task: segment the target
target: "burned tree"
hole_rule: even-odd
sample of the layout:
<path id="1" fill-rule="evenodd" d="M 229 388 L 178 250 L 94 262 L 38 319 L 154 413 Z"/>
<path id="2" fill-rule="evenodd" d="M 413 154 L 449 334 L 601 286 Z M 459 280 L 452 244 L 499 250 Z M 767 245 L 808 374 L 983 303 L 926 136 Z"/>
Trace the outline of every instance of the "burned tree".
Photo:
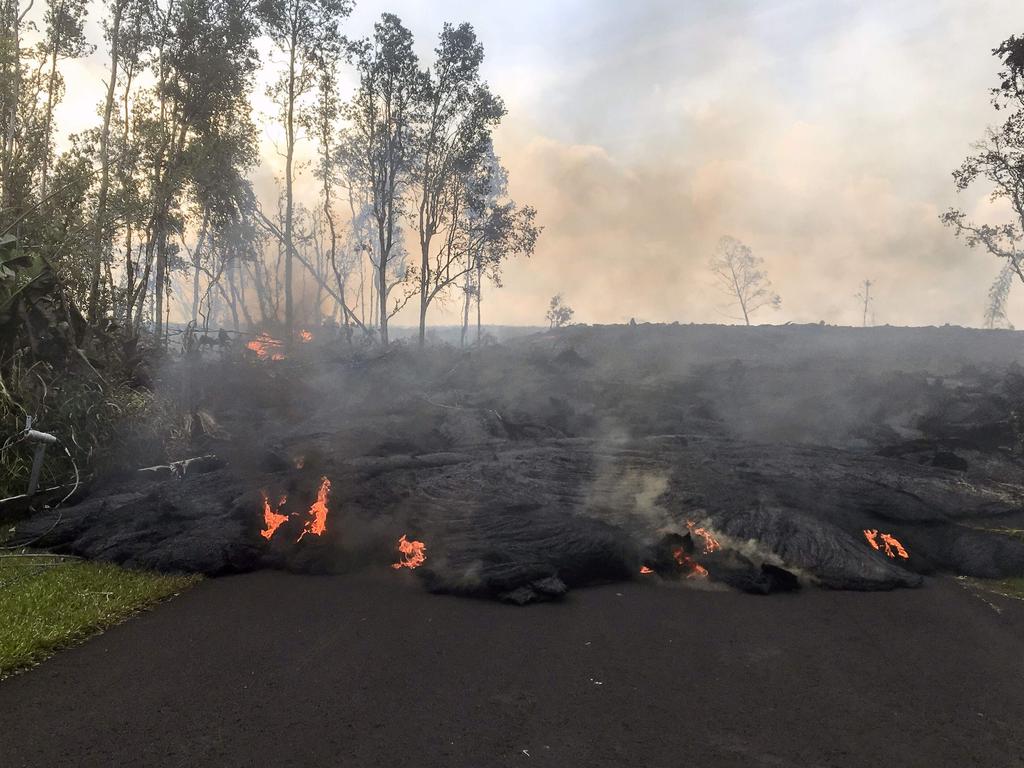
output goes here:
<path id="1" fill-rule="evenodd" d="M 953 208 L 942 214 L 941 220 L 972 248 L 979 246 L 1003 261 L 1006 268 L 1024 282 L 1024 251 L 1020 248 L 1024 233 L 1024 37 L 1011 36 L 992 51 L 1002 63 L 999 85 L 991 91 L 993 108 L 1009 113 L 1001 125 L 989 128 L 984 139 L 974 144 L 973 151 L 952 174 L 957 192 L 963 192 L 980 179 L 990 185 L 989 202 L 1005 202 L 1012 212 L 1011 220 L 1001 224 L 978 223 L 968 220 L 966 212 Z"/>
<path id="2" fill-rule="evenodd" d="M 767 306 L 777 309 L 781 306 L 781 297 L 771 290 L 771 283 L 762 268 L 763 259 L 755 256 L 750 248 L 735 238 L 725 236 L 720 239 L 715 254 L 710 263 L 710 268 L 715 275 L 720 289 L 734 300 L 741 312 L 741 316 L 732 319 L 741 319 L 749 326 L 751 317 L 758 309 Z"/>
<path id="3" fill-rule="evenodd" d="M 874 299 L 871 295 L 871 289 L 874 284 L 871 280 L 865 279 L 861 285 L 861 290 L 855 296 L 862 305 L 862 327 L 867 327 L 868 319 L 868 312 L 873 303 Z"/>

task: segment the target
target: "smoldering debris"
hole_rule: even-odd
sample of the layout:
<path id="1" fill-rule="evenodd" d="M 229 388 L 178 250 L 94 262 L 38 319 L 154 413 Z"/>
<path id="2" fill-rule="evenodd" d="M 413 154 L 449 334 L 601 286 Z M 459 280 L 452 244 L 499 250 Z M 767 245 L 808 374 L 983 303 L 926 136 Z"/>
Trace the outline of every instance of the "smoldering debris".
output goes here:
<path id="1" fill-rule="evenodd" d="M 430 591 L 524 603 L 562 598 L 569 589 L 629 579 L 712 581 L 761 595 L 805 586 L 865 590 L 919 586 L 926 574 L 945 572 L 986 577 L 1024 576 L 1024 541 L 997 531 L 1020 526 L 1024 508 L 1012 422 L 1014 371 L 984 364 L 958 373 L 955 388 L 937 384 L 934 370 L 900 374 L 900 396 L 887 404 L 877 397 L 892 376 L 891 363 L 857 359 L 853 349 L 844 363 L 876 377 L 862 388 L 872 407 L 846 389 L 835 410 L 860 416 L 819 442 L 773 440 L 774 418 L 759 435 L 756 416 L 772 404 L 739 399 L 726 419 L 723 404 L 704 388 L 710 366 L 735 364 L 692 357 L 684 366 L 636 356 L 636 345 L 618 331 L 576 330 L 475 351 L 394 349 L 384 357 L 353 358 L 340 352 L 269 364 L 221 360 L 199 369 L 204 408 L 215 415 L 224 432 L 195 446 L 201 472 L 122 475 L 95 483 L 84 501 L 19 525 L 17 539 L 77 554 L 136 566 L 216 575 L 265 568 L 335 573 L 394 564 L 402 538 L 424 545 L 412 574 Z M 745 382 L 759 370 L 779 409 L 794 412 L 781 399 L 777 359 L 768 367 L 743 362 Z M 800 398 L 826 401 L 834 382 L 820 372 Z M 935 460 L 929 453 L 955 453 L 968 466 Z M 873 546 L 883 534 L 899 548 Z M 320 531 L 311 534 L 320 501 Z M 745 427 L 733 426 L 745 411 Z"/>

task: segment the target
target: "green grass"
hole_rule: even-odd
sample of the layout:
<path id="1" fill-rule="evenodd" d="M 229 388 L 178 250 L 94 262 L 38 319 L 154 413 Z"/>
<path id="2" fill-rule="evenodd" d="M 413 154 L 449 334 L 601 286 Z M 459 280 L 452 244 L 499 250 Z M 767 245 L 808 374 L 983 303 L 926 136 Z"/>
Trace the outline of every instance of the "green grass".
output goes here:
<path id="1" fill-rule="evenodd" d="M 137 611 L 176 594 L 196 582 L 199 577 L 166 575 L 126 569 L 107 563 L 60 559 L 41 555 L 14 557 L 0 555 L 0 677 L 36 664 L 61 648 L 75 643 L 123 620 Z"/>
<path id="2" fill-rule="evenodd" d="M 992 589 L 1000 594 L 1020 599 L 1024 599 L 1024 578 L 1017 578 L 991 581 L 991 585 Z"/>

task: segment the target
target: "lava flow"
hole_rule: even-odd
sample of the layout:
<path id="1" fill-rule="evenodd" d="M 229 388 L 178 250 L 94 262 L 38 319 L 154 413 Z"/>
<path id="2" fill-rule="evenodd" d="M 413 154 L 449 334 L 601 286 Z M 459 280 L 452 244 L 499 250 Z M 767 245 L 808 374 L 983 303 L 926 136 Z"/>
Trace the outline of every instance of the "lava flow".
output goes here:
<path id="1" fill-rule="evenodd" d="M 310 518 L 306 523 L 303 530 L 296 541 L 300 541 L 307 533 L 319 536 L 323 534 L 326 529 L 326 522 L 328 511 L 327 500 L 331 485 L 330 480 L 326 477 L 322 477 L 316 500 L 309 510 Z"/>
<path id="2" fill-rule="evenodd" d="M 882 533 L 875 529 L 866 529 L 862 532 L 870 546 L 877 551 L 881 551 L 887 556 L 894 559 L 898 557 L 902 559 L 908 559 L 909 555 L 907 551 L 899 541 L 892 534 Z"/>
<path id="3" fill-rule="evenodd" d="M 406 535 L 402 535 L 398 542 L 397 547 L 400 554 L 400 558 L 398 562 L 392 564 L 391 567 L 396 570 L 403 568 L 415 569 L 425 562 L 425 543 L 418 541 L 408 541 Z"/>
<path id="4" fill-rule="evenodd" d="M 261 531 L 261 535 L 265 538 L 269 540 L 283 523 L 288 519 L 288 515 L 278 513 L 283 506 L 287 500 L 287 496 L 282 496 L 277 503 L 276 509 L 272 509 L 269 499 L 265 491 L 261 491 L 263 499 L 265 529 Z"/>
<path id="5" fill-rule="evenodd" d="M 687 571 L 687 578 L 701 578 L 709 576 L 707 570 L 687 555 L 682 548 L 677 548 L 673 550 L 673 555 L 678 565 Z"/>
<path id="6" fill-rule="evenodd" d="M 703 554 L 709 554 L 720 549 L 721 545 L 711 534 L 706 528 L 696 526 L 692 521 L 687 521 L 687 525 L 692 537 L 696 540 L 698 539 L 703 542 Z"/>
<path id="7" fill-rule="evenodd" d="M 265 360 L 279 361 L 285 359 L 285 355 L 280 350 L 281 342 L 264 332 L 246 344 L 246 348 L 254 352 L 260 360 Z"/>

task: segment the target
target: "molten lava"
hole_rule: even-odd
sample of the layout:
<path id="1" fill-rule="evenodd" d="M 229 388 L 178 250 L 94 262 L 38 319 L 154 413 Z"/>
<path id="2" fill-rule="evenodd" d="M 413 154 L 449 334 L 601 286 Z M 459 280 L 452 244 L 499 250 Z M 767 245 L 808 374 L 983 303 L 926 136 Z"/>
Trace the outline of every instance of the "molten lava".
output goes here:
<path id="1" fill-rule="evenodd" d="M 398 562 L 392 564 L 391 567 L 396 570 L 403 568 L 415 569 L 425 562 L 425 544 L 420 541 L 409 541 L 404 534 L 398 541 L 397 547 L 400 554 L 400 558 Z"/>
<path id="2" fill-rule="evenodd" d="M 303 530 L 296 541 L 300 541 L 307 533 L 319 536 L 323 534 L 326 528 L 326 521 L 329 510 L 327 505 L 327 501 L 331 485 L 330 480 L 326 477 L 322 477 L 316 500 L 309 509 L 310 518 L 306 523 Z"/>
<path id="3" fill-rule="evenodd" d="M 706 528 L 696 526 L 692 521 L 687 521 L 687 526 L 693 538 L 703 543 L 703 554 L 709 554 L 720 549 L 721 545 L 711 534 Z"/>
<path id="4" fill-rule="evenodd" d="M 254 352 L 260 360 L 265 360 L 279 361 L 285 359 L 285 355 L 280 350 L 281 342 L 264 332 L 246 344 L 246 348 Z"/>
<path id="5" fill-rule="evenodd" d="M 288 519 L 288 515 L 278 513 L 286 502 L 287 497 L 282 495 L 277 504 L 276 509 L 272 509 L 269 499 L 265 491 L 261 491 L 263 499 L 265 529 L 261 531 L 261 535 L 268 540 L 270 540 L 279 527 Z"/>
<path id="6" fill-rule="evenodd" d="M 703 578 L 708 576 L 707 570 L 687 555 L 682 548 L 677 548 L 673 550 L 673 555 L 678 565 L 686 572 L 687 578 Z"/>
<path id="7" fill-rule="evenodd" d="M 862 532 L 870 546 L 877 551 L 885 552 L 883 553 L 890 558 L 894 558 L 908 559 L 909 555 L 907 551 L 899 541 L 892 534 L 882 533 L 875 529 L 866 529 Z"/>

